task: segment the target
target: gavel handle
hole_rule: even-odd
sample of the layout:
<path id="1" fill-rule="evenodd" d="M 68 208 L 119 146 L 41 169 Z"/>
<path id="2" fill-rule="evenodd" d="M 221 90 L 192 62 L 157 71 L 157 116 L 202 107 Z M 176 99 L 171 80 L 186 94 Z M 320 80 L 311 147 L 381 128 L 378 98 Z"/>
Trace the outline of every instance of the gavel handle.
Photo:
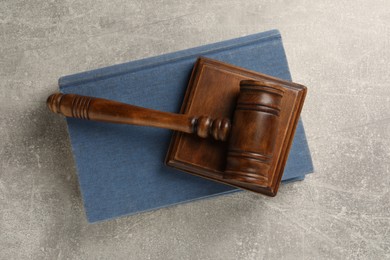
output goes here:
<path id="1" fill-rule="evenodd" d="M 55 93 L 49 96 L 47 100 L 47 106 L 53 112 L 69 117 L 97 121 L 123 124 L 127 124 L 156 127 L 169 129 L 187 133 L 195 133 L 199 136 L 205 138 L 211 135 L 214 139 L 223 141 L 227 139 L 231 127 L 230 120 L 226 118 L 218 118 L 214 120 L 207 116 L 202 116 L 198 117 L 159 111 L 99 98 L 70 94 Z"/>

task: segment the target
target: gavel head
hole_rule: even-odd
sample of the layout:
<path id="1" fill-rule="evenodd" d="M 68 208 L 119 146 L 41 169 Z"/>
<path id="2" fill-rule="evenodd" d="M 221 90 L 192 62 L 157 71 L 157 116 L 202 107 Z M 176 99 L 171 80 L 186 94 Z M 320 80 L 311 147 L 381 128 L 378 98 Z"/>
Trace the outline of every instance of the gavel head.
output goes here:
<path id="1" fill-rule="evenodd" d="M 284 91 L 282 87 L 272 83 L 267 83 L 248 80 L 240 81 L 240 93 L 237 101 L 229 142 L 227 161 L 224 178 L 244 183 L 254 184 L 268 187 L 272 179 L 269 178 L 272 173 L 270 172 L 275 142 L 278 134 L 279 118 Z"/>

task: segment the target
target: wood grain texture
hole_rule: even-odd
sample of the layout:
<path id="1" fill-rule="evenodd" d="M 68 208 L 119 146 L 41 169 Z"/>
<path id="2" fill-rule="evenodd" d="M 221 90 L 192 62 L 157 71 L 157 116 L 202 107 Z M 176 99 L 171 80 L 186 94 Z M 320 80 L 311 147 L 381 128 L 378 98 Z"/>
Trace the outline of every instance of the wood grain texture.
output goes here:
<path id="1" fill-rule="evenodd" d="M 224 174 L 224 179 L 228 179 L 265 186 L 269 185 L 269 181 L 272 177 L 271 165 L 272 161 L 275 144 L 278 132 L 281 104 L 284 92 L 283 87 L 275 84 L 271 84 L 257 81 L 245 80 L 240 82 L 240 90 L 234 114 L 232 131 L 228 149 L 226 168 Z"/>
<path id="2" fill-rule="evenodd" d="M 276 195 L 284 169 L 306 93 L 306 87 L 210 59 L 206 58 L 199 58 L 194 68 L 180 112 L 188 115 L 207 114 L 211 117 L 225 117 L 233 119 L 232 132 L 228 142 L 224 143 L 200 139 L 196 137 L 177 132 L 173 135 L 166 159 L 166 165 L 206 178 L 252 191 L 272 196 Z"/>
<path id="3" fill-rule="evenodd" d="M 169 129 L 187 133 L 193 133 L 200 137 L 205 138 L 211 136 L 216 140 L 225 141 L 229 134 L 231 125 L 229 118 L 219 118 L 213 119 L 207 116 L 190 116 L 181 114 L 177 114 L 159 111 L 127 104 L 105 99 L 78 95 L 74 94 L 66 94 L 56 93 L 49 96 L 47 100 L 47 105 L 50 110 L 55 113 L 61 114 L 67 117 L 104 122 L 136 125 L 156 127 Z"/>

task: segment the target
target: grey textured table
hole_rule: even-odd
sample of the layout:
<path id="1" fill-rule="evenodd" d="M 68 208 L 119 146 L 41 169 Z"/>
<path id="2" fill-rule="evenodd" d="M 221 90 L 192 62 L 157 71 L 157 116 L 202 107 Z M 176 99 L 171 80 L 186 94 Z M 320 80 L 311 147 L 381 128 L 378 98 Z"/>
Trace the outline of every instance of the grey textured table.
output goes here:
<path id="1" fill-rule="evenodd" d="M 278 1 L 160 1 L 153 3 L 146 1 L 50 1 L 4 0 L 0 4 L 0 259 L 274 259 L 390 259 L 390 10 L 390 3 L 386 1 Z M 302 182 L 282 186 L 277 197 L 269 198 L 245 192 L 178 206 L 88 226 L 83 212 L 74 165 L 64 119 L 48 113 L 44 103 L 47 95 L 57 90 L 57 79 L 63 75 L 156 55 L 263 31 L 274 28 L 281 30 L 294 81 L 309 86 L 309 95 L 302 115 L 317 172 Z"/>

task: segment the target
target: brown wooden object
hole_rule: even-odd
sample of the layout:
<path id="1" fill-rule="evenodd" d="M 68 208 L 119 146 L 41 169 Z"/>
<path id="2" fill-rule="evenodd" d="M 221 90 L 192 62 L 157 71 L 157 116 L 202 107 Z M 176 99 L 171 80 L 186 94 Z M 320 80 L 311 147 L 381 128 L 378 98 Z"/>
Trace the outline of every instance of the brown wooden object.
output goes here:
<path id="1" fill-rule="evenodd" d="M 68 117 L 115 123 L 149 126 L 172 129 L 176 131 L 173 136 L 166 160 L 167 165 L 197 175 L 242 188 L 272 196 L 276 195 L 293 137 L 306 92 L 306 87 L 297 84 L 285 81 L 206 58 L 200 58 L 194 68 L 180 114 L 167 113 L 108 100 L 69 94 L 56 93 L 48 97 L 47 104 L 50 110 Z M 206 139 L 209 135 L 214 137 Z"/>
<path id="2" fill-rule="evenodd" d="M 190 116 L 182 114 L 177 114 L 153 110 L 110 100 L 72 94 L 55 93 L 49 96 L 47 100 L 47 106 L 52 112 L 61 114 L 68 117 L 104 122 L 136 125 L 156 127 L 169 129 L 187 133 L 194 133 L 201 137 L 205 138 L 211 135 L 217 140 L 226 140 L 230 130 L 230 120 L 227 118 L 222 118 L 212 119 L 206 116 Z"/>
<path id="3" fill-rule="evenodd" d="M 307 90 L 304 86 L 286 81 L 207 58 L 200 58 L 194 67 L 180 113 L 188 115 L 206 114 L 213 118 L 218 117 L 232 118 L 232 128 L 228 142 L 216 142 L 212 140 L 203 140 L 187 134 L 176 132 L 174 133 L 166 159 L 167 164 L 178 169 L 203 177 L 252 191 L 272 196 L 276 195 L 283 173 Z"/>

